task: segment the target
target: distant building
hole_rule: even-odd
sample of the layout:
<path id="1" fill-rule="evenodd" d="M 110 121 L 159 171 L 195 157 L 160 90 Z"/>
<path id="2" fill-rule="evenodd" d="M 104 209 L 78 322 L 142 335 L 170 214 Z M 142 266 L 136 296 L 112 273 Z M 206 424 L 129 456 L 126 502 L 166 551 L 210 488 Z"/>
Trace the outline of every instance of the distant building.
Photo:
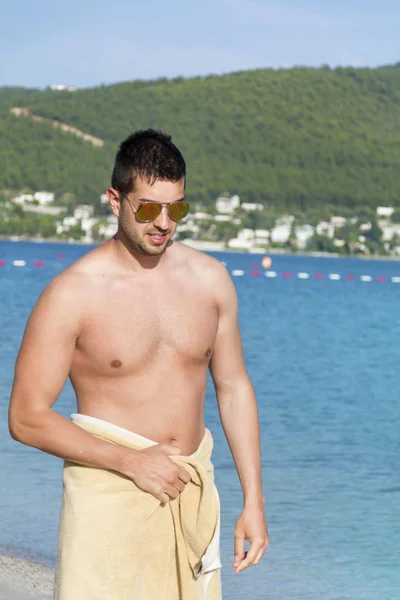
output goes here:
<path id="1" fill-rule="evenodd" d="M 72 227 L 74 227 L 78 224 L 78 220 L 74 217 L 69 216 L 64 218 L 62 223 L 63 227 L 67 230 Z"/>
<path id="2" fill-rule="evenodd" d="M 264 241 L 268 241 L 270 236 L 270 231 L 265 229 L 256 229 L 255 232 L 255 237 L 258 243 L 259 242 Z"/>
<path id="3" fill-rule="evenodd" d="M 393 224 L 391 225 L 382 227 L 382 241 L 384 242 L 391 241 L 392 239 L 395 235 L 400 236 L 400 224 Z"/>
<path id="4" fill-rule="evenodd" d="M 335 225 L 331 222 L 326 221 L 322 221 L 317 224 L 316 229 L 316 234 L 320 236 L 325 236 L 331 239 L 333 239 L 335 234 Z"/>
<path id="5" fill-rule="evenodd" d="M 32 212 L 40 214 L 54 215 L 58 215 L 66 211 L 66 208 L 61 206 L 35 205 L 37 204 L 28 203 L 21 206 L 25 212 Z"/>
<path id="6" fill-rule="evenodd" d="M 202 212 L 197 212 L 193 214 L 192 217 L 195 221 L 209 220 L 214 220 L 214 216 L 209 214 L 210 213 Z"/>
<path id="7" fill-rule="evenodd" d="M 226 214 L 220 214 L 215 216 L 215 221 L 224 222 L 233 222 L 232 218 L 230 215 Z"/>
<path id="8" fill-rule="evenodd" d="M 295 217 L 291 215 L 284 215 L 276 220 L 275 225 L 278 226 L 291 226 L 295 219 Z"/>
<path id="9" fill-rule="evenodd" d="M 81 206 L 76 207 L 74 211 L 74 215 L 75 219 L 79 220 L 88 219 L 92 216 L 94 211 L 94 207 L 90 205 L 79 205 Z"/>
<path id="10" fill-rule="evenodd" d="M 65 91 L 72 92 L 77 91 L 78 87 L 62 84 L 52 84 L 48 87 L 52 90 L 55 91 Z"/>
<path id="11" fill-rule="evenodd" d="M 332 224 L 334 228 L 342 228 L 346 225 L 347 219 L 341 216 L 332 216 L 330 220 L 331 226 Z"/>
<path id="12" fill-rule="evenodd" d="M 27 202 L 33 202 L 34 198 L 33 194 L 21 194 L 11 199 L 16 204 L 23 204 Z"/>
<path id="13" fill-rule="evenodd" d="M 103 224 L 100 224 L 99 229 L 99 235 L 104 237 L 107 238 L 112 238 L 117 232 L 118 228 L 116 224 L 113 224 L 107 223 L 107 225 Z"/>
<path id="14" fill-rule="evenodd" d="M 291 233 L 292 221 L 288 220 L 285 218 L 281 218 L 276 221 L 276 225 L 271 231 L 271 241 L 275 243 L 286 243 L 289 238 Z"/>
<path id="15" fill-rule="evenodd" d="M 253 247 L 254 243 L 253 244 L 253 240 L 247 240 L 239 238 L 233 238 L 228 241 L 228 247 L 233 249 L 244 250 L 248 250 Z"/>
<path id="16" fill-rule="evenodd" d="M 192 221 L 189 221 L 184 223 L 178 224 L 176 229 L 177 233 L 189 232 L 194 234 L 198 234 L 200 231 L 200 227 L 197 225 Z"/>
<path id="17" fill-rule="evenodd" d="M 308 240 L 314 235 L 314 229 L 310 224 L 305 224 L 300 226 L 295 227 L 295 233 L 297 245 L 298 249 L 304 249 L 307 245 Z"/>
<path id="18" fill-rule="evenodd" d="M 228 243 L 228 247 L 235 249 L 249 250 L 251 248 L 255 245 L 255 231 L 251 229 L 244 228 L 238 232 L 237 237 L 229 240 Z"/>
<path id="19" fill-rule="evenodd" d="M 89 243 L 93 241 L 92 228 L 92 227 L 98 223 L 99 223 L 99 219 L 97 218 L 85 218 L 87 219 L 82 219 L 81 224 L 81 228 L 85 233 L 85 237 L 84 235 L 83 241 Z M 115 230 L 115 226 L 111 226 L 114 228 Z"/>
<path id="20" fill-rule="evenodd" d="M 245 229 L 240 230 L 237 235 L 238 239 L 249 240 L 253 240 L 255 237 L 255 231 L 251 229 L 247 228 L 243 228 Z"/>
<path id="21" fill-rule="evenodd" d="M 335 238 L 333 241 L 334 246 L 340 248 L 345 246 L 346 242 L 344 239 L 341 239 Z"/>
<path id="22" fill-rule="evenodd" d="M 218 213 L 227 214 L 233 214 L 238 207 L 239 209 L 240 203 L 240 199 L 238 195 L 231 196 L 233 197 L 226 196 L 222 196 L 216 199 L 216 209 Z"/>
<path id="23" fill-rule="evenodd" d="M 37 202 L 41 205 L 45 205 L 53 202 L 54 200 L 55 194 L 51 192 L 39 191 L 34 194 L 34 200 L 39 201 Z"/>
<path id="24" fill-rule="evenodd" d="M 391 218 L 393 214 L 394 210 L 394 208 L 393 207 L 389 207 L 379 206 L 376 210 L 377 217 L 384 218 Z"/>
<path id="25" fill-rule="evenodd" d="M 242 203 L 240 206 L 240 208 L 248 212 L 256 211 L 260 211 L 264 208 L 262 204 L 250 203 Z"/>

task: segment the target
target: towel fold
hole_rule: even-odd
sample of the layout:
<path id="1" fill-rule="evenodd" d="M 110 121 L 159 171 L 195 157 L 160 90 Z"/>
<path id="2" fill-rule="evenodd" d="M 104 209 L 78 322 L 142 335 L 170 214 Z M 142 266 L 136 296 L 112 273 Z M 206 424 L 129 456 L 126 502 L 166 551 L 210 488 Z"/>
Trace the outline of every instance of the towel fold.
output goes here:
<path id="1" fill-rule="evenodd" d="M 186 469 L 192 478 L 181 494 L 165 505 L 148 493 L 143 491 L 130 479 L 113 471 L 83 466 L 65 461 L 63 476 L 63 499 L 61 512 L 54 600 L 221 600 L 219 547 L 220 513 L 218 493 L 214 484 L 214 475 L 211 457 L 213 442 L 211 434 L 207 429 L 205 435 L 197 450 L 189 456 L 171 456 L 172 460 Z M 140 450 L 157 443 L 130 431 L 95 418 L 82 415 L 72 415 L 73 422 L 95 436 L 113 443 Z"/>

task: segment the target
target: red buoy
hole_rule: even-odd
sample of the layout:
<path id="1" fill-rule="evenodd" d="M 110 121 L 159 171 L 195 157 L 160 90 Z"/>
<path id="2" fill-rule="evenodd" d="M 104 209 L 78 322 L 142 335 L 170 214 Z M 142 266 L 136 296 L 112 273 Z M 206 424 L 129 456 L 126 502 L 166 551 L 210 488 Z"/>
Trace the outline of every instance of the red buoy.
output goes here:
<path id="1" fill-rule="evenodd" d="M 324 278 L 324 275 L 320 273 L 316 273 L 314 276 L 314 278 L 320 280 Z"/>
<path id="2" fill-rule="evenodd" d="M 0 265 L 3 266 L 7 263 L 6 262 L 5 260 L 0 260 Z"/>
<path id="3" fill-rule="evenodd" d="M 290 278 L 292 277 L 292 273 L 288 272 L 283 272 L 282 275 L 284 278 Z"/>
<path id="4" fill-rule="evenodd" d="M 42 261 L 36 261 L 32 264 L 36 267 L 44 267 L 45 263 Z"/>
<path id="5" fill-rule="evenodd" d="M 62 254 L 57 254 L 57 259 L 64 259 L 64 255 Z"/>
<path id="6" fill-rule="evenodd" d="M 250 275 L 253 276 L 259 276 L 259 271 L 256 271 L 254 270 L 250 272 Z"/>
<path id="7" fill-rule="evenodd" d="M 355 276 L 351 274 L 347 274 L 349 275 L 346 275 L 345 279 L 348 280 L 354 280 L 355 278 Z"/>

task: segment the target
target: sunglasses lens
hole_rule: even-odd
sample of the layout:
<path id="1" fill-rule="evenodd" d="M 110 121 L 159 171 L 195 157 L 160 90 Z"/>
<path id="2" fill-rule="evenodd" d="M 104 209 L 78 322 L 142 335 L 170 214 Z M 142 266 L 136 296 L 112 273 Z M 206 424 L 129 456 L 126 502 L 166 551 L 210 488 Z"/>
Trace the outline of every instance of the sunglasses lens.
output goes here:
<path id="1" fill-rule="evenodd" d="M 153 202 L 143 202 L 139 207 L 136 212 L 136 217 L 142 222 L 149 222 L 154 220 L 160 215 L 162 208 L 160 204 Z"/>
<path id="2" fill-rule="evenodd" d="M 175 222 L 185 218 L 189 211 L 189 206 L 187 202 L 183 201 L 179 201 L 173 203 L 168 206 L 168 214 L 171 220 L 175 221 Z"/>

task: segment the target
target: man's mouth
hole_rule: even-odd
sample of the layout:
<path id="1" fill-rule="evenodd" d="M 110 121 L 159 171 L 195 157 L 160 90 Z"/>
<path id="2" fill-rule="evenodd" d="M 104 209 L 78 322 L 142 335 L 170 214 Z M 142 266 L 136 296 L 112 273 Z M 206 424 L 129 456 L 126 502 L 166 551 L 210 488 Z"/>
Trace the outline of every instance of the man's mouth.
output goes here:
<path id="1" fill-rule="evenodd" d="M 153 243 L 157 245 L 161 245 L 166 240 L 167 236 L 167 234 L 165 233 L 151 233 L 153 234 L 149 234 L 151 239 Z"/>

